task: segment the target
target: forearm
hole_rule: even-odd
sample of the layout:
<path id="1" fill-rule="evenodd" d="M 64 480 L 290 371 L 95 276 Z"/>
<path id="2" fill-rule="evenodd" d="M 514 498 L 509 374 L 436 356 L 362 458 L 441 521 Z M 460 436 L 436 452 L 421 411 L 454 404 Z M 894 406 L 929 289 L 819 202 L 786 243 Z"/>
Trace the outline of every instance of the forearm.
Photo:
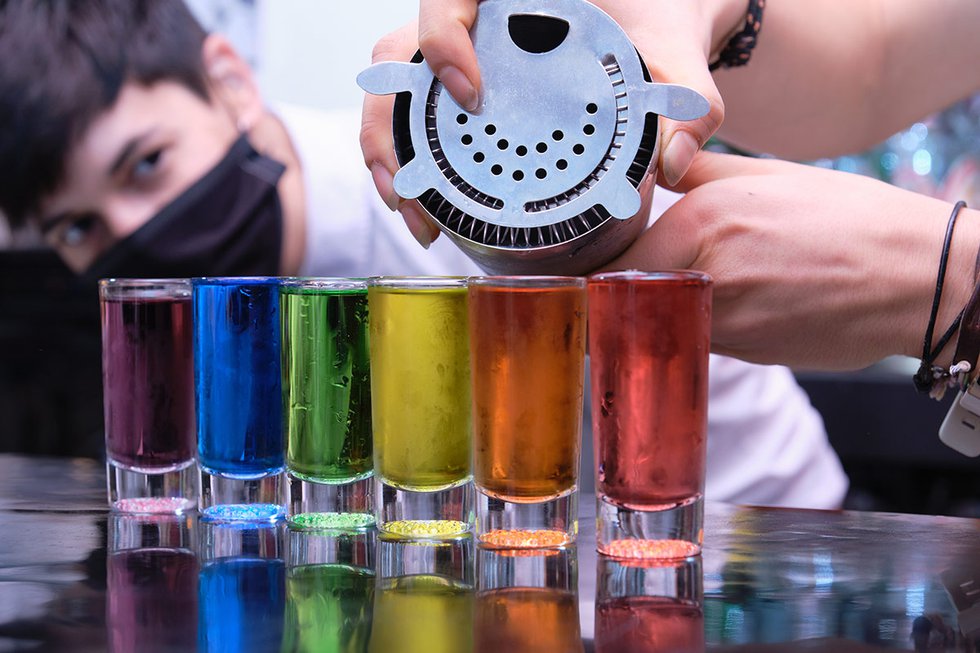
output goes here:
<path id="1" fill-rule="evenodd" d="M 726 114 L 719 136 L 734 145 L 752 151 L 769 153 L 788 158 L 809 159 L 858 151 L 876 143 L 918 119 L 980 89 L 980 41 L 974 33 L 980 22 L 980 3 L 975 0 L 864 0 L 856 3 L 837 0 L 768 0 L 760 39 L 748 66 L 715 72 L 715 78 L 725 102 Z"/>

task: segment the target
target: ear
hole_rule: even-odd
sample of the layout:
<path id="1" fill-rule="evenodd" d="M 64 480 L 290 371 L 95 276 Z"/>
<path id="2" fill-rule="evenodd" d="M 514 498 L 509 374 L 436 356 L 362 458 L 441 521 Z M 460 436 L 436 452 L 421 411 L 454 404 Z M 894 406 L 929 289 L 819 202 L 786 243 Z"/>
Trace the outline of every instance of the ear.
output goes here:
<path id="1" fill-rule="evenodd" d="M 240 131 L 247 132 L 255 126 L 264 112 L 261 96 L 252 71 L 248 65 L 237 52 L 227 38 L 217 34 L 208 34 L 202 46 L 202 59 L 214 98 L 228 110 Z"/>

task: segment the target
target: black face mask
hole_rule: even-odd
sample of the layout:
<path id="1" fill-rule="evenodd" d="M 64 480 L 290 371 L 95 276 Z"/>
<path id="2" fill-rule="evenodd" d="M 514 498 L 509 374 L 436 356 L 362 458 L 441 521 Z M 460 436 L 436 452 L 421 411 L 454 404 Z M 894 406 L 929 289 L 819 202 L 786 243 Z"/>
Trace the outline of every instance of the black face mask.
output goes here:
<path id="1" fill-rule="evenodd" d="M 116 244 L 94 262 L 81 277 L 83 285 L 107 277 L 126 278 L 180 278 L 200 276 L 273 276 L 279 274 L 282 238 L 282 212 L 276 186 L 285 169 L 282 164 L 256 152 L 243 135 L 232 146 L 225 157 L 211 170 L 136 231 Z"/>

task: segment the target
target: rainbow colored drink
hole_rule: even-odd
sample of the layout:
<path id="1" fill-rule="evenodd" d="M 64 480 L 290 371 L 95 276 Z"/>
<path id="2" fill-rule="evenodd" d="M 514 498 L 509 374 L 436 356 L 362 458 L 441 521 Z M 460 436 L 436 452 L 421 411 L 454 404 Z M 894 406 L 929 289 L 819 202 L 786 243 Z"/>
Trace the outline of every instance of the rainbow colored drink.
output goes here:
<path id="1" fill-rule="evenodd" d="M 699 552 L 702 543 L 703 497 L 706 458 L 708 363 L 710 336 L 711 280 L 698 272 L 621 272 L 595 275 L 589 279 L 589 305 L 593 427 L 597 477 L 598 521 L 597 544 L 600 552 L 619 557 L 685 557 Z"/>
<path id="2" fill-rule="evenodd" d="M 492 544 L 498 531 L 547 531 L 564 534 L 558 544 L 573 542 L 577 532 L 577 486 L 580 450 L 586 328 L 586 300 L 585 279 L 573 277 L 482 277 L 469 281 L 469 323 L 473 370 L 474 436 L 474 481 L 478 491 L 478 529 L 484 544 Z"/>
<path id="3" fill-rule="evenodd" d="M 198 278 L 193 280 L 195 381 L 202 491 L 201 506 L 204 517 L 210 519 L 249 520 L 276 519 L 284 513 L 281 482 L 284 463 L 281 376 L 279 278 L 258 277 L 254 278 Z"/>
<path id="4" fill-rule="evenodd" d="M 383 278 L 371 280 L 369 287 L 372 404 L 375 472 L 383 485 L 379 528 L 385 530 L 387 522 L 437 520 L 469 523 L 472 519 L 469 496 L 471 427 L 469 344 L 466 326 L 467 302 L 465 279 L 433 277 L 425 278 Z"/>
<path id="5" fill-rule="evenodd" d="M 284 414 L 286 423 L 286 462 L 290 488 L 290 516 L 326 512 L 373 512 L 371 487 L 373 467 L 367 284 L 361 279 L 304 279 L 285 281 L 281 288 Z"/>
<path id="6" fill-rule="evenodd" d="M 143 280 L 139 279 L 109 279 L 100 281 L 106 450 L 110 506 L 122 512 L 177 513 L 197 506 L 196 472 L 194 468 L 195 430 L 190 282 L 182 279 Z"/>

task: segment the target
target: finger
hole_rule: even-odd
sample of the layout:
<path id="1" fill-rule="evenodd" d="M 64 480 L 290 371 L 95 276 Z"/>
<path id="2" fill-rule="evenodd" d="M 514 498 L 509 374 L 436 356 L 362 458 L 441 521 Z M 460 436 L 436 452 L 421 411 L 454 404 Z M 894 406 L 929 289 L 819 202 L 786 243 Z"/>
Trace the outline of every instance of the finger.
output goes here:
<path id="1" fill-rule="evenodd" d="M 399 210 L 410 232 L 423 248 L 428 249 L 431 243 L 438 237 L 441 232 L 416 201 L 412 200 L 403 202 Z"/>
<path id="2" fill-rule="evenodd" d="M 419 46 L 429 66 L 457 102 L 468 111 L 474 112 L 479 106 L 480 75 L 476 56 L 468 33 L 476 19 L 478 0 L 420 0 L 418 39 Z"/>
<path id="3" fill-rule="evenodd" d="M 680 52 L 670 58 L 669 65 L 660 70 L 657 64 L 650 66 L 655 81 L 683 85 L 695 90 L 708 100 L 709 110 L 707 114 L 693 121 L 676 121 L 665 118 L 661 120 L 661 157 L 660 166 L 668 183 L 674 186 L 686 174 L 697 153 L 722 124 L 725 110 L 721 96 L 708 70 L 708 65 L 703 52 L 692 45 L 686 47 L 687 53 Z"/>
<path id="4" fill-rule="evenodd" d="M 366 93 L 363 105 L 360 135 L 360 142 L 365 163 L 371 172 L 372 178 L 379 193 L 389 208 L 394 211 L 398 206 L 400 199 L 393 189 L 393 178 L 399 167 L 394 151 L 392 132 L 392 120 L 394 96 L 376 96 Z M 414 22 L 382 38 L 376 45 L 372 54 L 372 64 L 384 61 L 408 61 L 415 52 L 417 27 Z"/>
<path id="5" fill-rule="evenodd" d="M 690 191 L 699 186 L 709 182 L 731 177 L 768 174 L 778 174 L 790 172 L 798 165 L 774 159 L 760 159 L 743 156 L 702 151 L 697 154 L 685 175 L 680 182 L 672 186 L 668 185 L 674 191 L 685 193 Z"/>

